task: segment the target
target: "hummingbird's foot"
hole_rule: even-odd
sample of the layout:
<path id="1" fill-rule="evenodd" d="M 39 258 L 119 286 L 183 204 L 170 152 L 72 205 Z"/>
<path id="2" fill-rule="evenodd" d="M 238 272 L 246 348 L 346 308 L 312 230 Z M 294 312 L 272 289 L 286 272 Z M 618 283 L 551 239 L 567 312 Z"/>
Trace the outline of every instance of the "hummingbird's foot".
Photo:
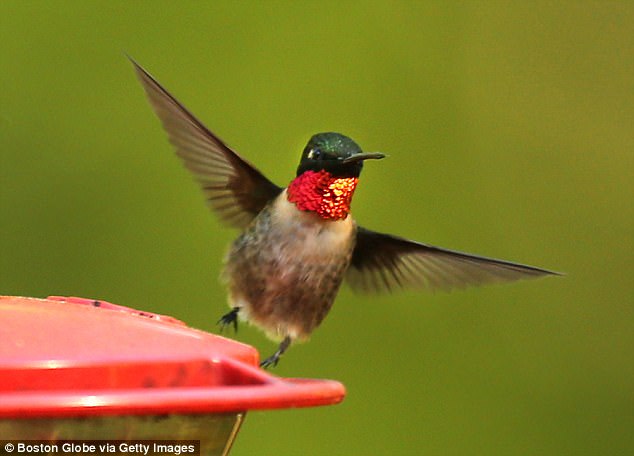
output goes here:
<path id="1" fill-rule="evenodd" d="M 234 307 L 231 311 L 224 315 L 218 320 L 217 324 L 220 325 L 221 334 L 225 327 L 229 325 L 233 325 L 236 334 L 238 330 L 238 314 L 240 310 L 240 307 Z"/>
<path id="2" fill-rule="evenodd" d="M 280 358 L 290 345 L 291 343 L 291 338 L 288 336 L 286 336 L 279 346 L 278 350 L 272 355 L 264 360 L 260 363 L 260 367 L 266 369 L 270 367 L 275 367 L 278 363 Z"/>

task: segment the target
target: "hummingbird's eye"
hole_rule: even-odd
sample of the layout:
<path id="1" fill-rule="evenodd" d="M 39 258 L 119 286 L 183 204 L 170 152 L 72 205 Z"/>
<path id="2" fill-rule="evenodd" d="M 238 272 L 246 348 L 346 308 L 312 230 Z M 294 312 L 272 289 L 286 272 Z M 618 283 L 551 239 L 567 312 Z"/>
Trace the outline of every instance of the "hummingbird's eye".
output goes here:
<path id="1" fill-rule="evenodd" d="M 310 159 L 320 159 L 322 155 L 322 154 L 321 150 L 317 148 L 312 148 L 308 153 L 307 158 Z"/>

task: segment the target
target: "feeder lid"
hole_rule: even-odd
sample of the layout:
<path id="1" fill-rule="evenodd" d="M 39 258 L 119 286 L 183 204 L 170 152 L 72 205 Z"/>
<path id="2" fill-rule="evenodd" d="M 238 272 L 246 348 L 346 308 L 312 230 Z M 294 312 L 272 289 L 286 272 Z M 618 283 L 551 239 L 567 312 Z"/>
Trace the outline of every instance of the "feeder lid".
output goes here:
<path id="1" fill-rule="evenodd" d="M 0 417 L 67 416 L 184 413 L 212 413 L 325 405 L 341 402 L 345 394 L 344 386 L 337 381 L 305 379 L 284 379 L 273 376 L 258 368 L 259 357 L 255 348 L 222 337 L 188 327 L 182 322 L 171 317 L 141 311 L 100 301 L 80 298 L 50 297 L 46 299 L 0 296 Z"/>

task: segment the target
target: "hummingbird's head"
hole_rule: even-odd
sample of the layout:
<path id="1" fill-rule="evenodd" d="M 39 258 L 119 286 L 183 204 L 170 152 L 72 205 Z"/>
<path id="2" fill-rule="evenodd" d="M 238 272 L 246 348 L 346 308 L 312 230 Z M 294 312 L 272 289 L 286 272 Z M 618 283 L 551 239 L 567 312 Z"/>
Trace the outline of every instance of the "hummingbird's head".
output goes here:
<path id="1" fill-rule="evenodd" d="M 316 134 L 309 141 L 303 152 L 297 171 L 297 177 L 292 181 L 287 190 L 288 200 L 296 205 L 299 210 L 317 213 L 322 218 L 328 220 L 339 220 L 344 219 L 348 216 L 351 201 L 363 164 L 363 160 L 384 158 L 384 154 L 376 152 L 372 153 L 364 153 L 358 145 L 350 138 L 340 134 L 330 132 Z"/>
<path id="2" fill-rule="evenodd" d="M 364 160 L 371 159 L 380 159 L 385 157 L 384 154 L 376 152 L 368 153 L 364 153 L 358 145 L 350 138 L 341 134 L 332 132 L 317 134 L 311 137 L 303 152 L 297 171 L 298 176 L 309 170 L 317 172 L 323 170 L 335 177 L 358 177 L 362 169 Z"/>

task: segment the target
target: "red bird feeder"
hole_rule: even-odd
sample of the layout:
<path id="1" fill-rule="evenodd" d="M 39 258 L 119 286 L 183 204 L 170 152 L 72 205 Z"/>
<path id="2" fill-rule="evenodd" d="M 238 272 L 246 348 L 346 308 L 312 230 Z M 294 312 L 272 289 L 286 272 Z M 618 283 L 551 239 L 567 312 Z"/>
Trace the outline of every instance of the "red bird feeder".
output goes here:
<path id="1" fill-rule="evenodd" d="M 0 440 L 181 440 L 200 441 L 201 455 L 227 455 L 247 411 L 253 409 L 275 409 L 336 404 L 346 395 L 343 385 L 335 381 L 277 378 L 258 368 L 258 352 L 252 347 L 191 328 L 174 318 L 139 311 L 105 302 L 78 298 L 49 297 L 45 299 L 0 296 Z"/>

